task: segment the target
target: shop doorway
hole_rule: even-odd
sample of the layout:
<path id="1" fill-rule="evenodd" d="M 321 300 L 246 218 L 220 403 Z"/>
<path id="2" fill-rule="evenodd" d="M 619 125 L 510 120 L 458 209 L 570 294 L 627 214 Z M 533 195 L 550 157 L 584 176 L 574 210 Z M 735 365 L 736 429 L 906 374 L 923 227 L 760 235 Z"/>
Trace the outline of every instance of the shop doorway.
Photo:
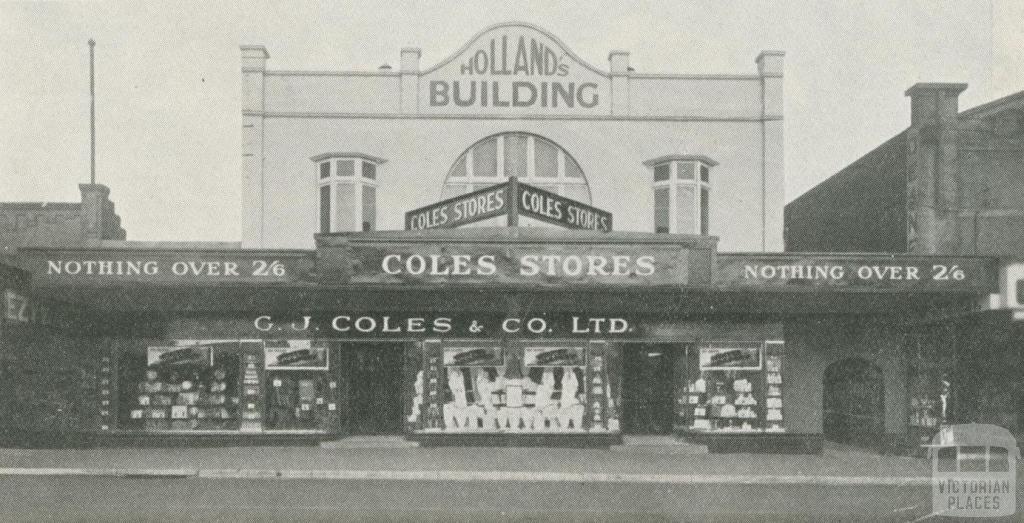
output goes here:
<path id="1" fill-rule="evenodd" d="M 674 366 L 679 353 L 677 346 L 666 344 L 628 344 L 623 347 L 622 419 L 623 431 L 628 434 L 669 434 L 673 431 L 674 412 L 673 405 L 674 383 Z"/>
<path id="2" fill-rule="evenodd" d="M 347 346 L 343 354 L 347 364 L 349 391 L 351 400 L 349 406 L 349 429 L 352 434 L 365 435 L 377 435 L 400 434 L 402 430 L 402 373 L 403 351 L 400 344 L 368 343 Z"/>
<path id="3" fill-rule="evenodd" d="M 881 440 L 884 430 L 884 386 L 882 369 L 861 358 L 850 358 L 833 363 L 826 368 L 823 381 L 824 403 L 824 432 L 826 439 L 840 443 L 866 447 L 876 447 Z"/>

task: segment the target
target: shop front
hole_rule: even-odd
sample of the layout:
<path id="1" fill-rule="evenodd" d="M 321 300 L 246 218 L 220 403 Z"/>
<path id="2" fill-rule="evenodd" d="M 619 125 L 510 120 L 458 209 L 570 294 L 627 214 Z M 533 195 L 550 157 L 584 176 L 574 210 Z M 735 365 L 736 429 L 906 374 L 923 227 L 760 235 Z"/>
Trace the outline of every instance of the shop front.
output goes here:
<path id="1" fill-rule="evenodd" d="M 95 406 L 95 418 L 82 425 L 97 441 L 121 444 L 309 443 L 355 435 L 401 435 L 422 445 L 504 445 L 609 446 L 630 434 L 671 434 L 723 451 L 815 452 L 837 419 L 859 413 L 861 390 L 833 376 L 843 357 L 863 357 L 883 368 L 880 416 L 876 430 L 892 436 L 907 433 L 907 394 L 891 375 L 909 368 L 900 355 L 908 328 L 941 311 L 963 310 L 994 284 L 986 259 L 895 259 L 891 256 L 804 257 L 715 253 L 714 238 L 659 234 L 586 232 L 513 228 L 320 234 L 317 251 L 274 251 L 135 249 L 30 249 L 25 252 L 40 294 L 65 296 L 105 318 L 99 329 L 79 336 L 76 344 L 96 356 L 84 364 L 96 381 L 81 386 Z M 943 262 L 965 270 L 962 280 L 903 277 Z"/>

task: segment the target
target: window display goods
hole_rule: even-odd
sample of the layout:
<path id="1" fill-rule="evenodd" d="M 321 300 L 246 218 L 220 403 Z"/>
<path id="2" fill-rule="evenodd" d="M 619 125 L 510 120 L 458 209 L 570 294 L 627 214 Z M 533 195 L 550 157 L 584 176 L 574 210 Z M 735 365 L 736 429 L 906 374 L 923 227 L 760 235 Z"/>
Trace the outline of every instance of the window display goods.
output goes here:
<path id="1" fill-rule="evenodd" d="M 424 391 L 422 371 L 418 374 L 412 401 L 413 412 L 409 421 L 419 421 L 417 410 L 424 411 L 422 431 L 497 433 L 591 432 L 617 430 L 617 421 L 605 424 L 606 405 L 611 405 L 610 390 L 603 385 L 607 381 L 603 355 L 595 353 L 589 354 L 586 346 L 539 346 L 535 347 L 467 346 L 452 345 L 441 349 L 441 357 L 427 357 L 428 390 Z"/>
<path id="2" fill-rule="evenodd" d="M 713 432 L 783 432 L 782 395 L 782 342 L 763 342 L 713 343 L 691 348 L 687 351 L 687 381 L 680 401 L 682 418 L 689 430 Z"/>

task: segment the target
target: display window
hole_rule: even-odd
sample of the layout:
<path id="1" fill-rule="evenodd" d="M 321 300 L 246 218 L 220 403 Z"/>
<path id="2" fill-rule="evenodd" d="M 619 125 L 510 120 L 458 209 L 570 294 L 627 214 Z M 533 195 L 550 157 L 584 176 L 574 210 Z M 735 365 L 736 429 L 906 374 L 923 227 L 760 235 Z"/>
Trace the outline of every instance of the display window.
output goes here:
<path id="1" fill-rule="evenodd" d="M 909 433 L 918 444 L 928 444 L 940 428 L 954 421 L 952 375 L 954 365 L 953 351 L 949 340 L 954 337 L 942 329 L 939 333 L 913 333 L 905 339 L 905 345 L 908 350 Z"/>
<path id="2" fill-rule="evenodd" d="M 149 346 L 144 353 L 123 353 L 120 358 L 121 428 L 154 431 L 238 430 L 240 425 L 238 386 L 239 356 L 239 342 L 204 341 L 181 341 L 165 346 Z"/>
<path id="3" fill-rule="evenodd" d="M 265 430 L 303 430 L 326 431 L 336 424 L 337 414 L 337 380 L 330 375 L 330 352 L 326 343 L 314 342 L 307 340 L 266 340 L 264 350 L 264 369 L 265 409 L 263 421 Z"/>
<path id="4" fill-rule="evenodd" d="M 783 432 L 783 343 L 774 341 L 764 342 L 715 342 L 695 345 L 686 349 L 686 385 L 681 391 L 679 401 L 684 424 L 688 430 L 715 432 Z"/>
<path id="5" fill-rule="evenodd" d="M 567 344 L 531 346 L 454 342 L 427 353 L 424 370 L 416 374 L 410 422 L 422 421 L 418 426 L 421 431 L 465 432 L 562 433 L 617 430 L 617 424 L 607 419 L 606 413 L 613 410 L 607 379 L 604 354 L 584 344 Z"/>
<path id="6" fill-rule="evenodd" d="M 326 343 L 302 340 L 179 340 L 150 345 L 141 350 L 125 350 L 118 353 L 118 428 L 122 430 L 155 432 L 166 431 L 233 431 L 256 433 L 270 430 L 327 431 L 337 428 L 339 419 L 338 382 L 331 372 L 330 350 Z"/>

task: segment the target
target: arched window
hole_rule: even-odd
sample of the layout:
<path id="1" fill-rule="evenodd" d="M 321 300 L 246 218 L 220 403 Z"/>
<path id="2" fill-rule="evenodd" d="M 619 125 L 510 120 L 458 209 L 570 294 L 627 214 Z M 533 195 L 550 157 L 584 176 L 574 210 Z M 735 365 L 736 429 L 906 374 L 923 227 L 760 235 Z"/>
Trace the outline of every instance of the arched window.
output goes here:
<path id="1" fill-rule="evenodd" d="M 310 158 L 317 165 L 319 233 L 362 231 L 376 230 L 377 170 L 386 160 L 372 156 L 354 153 L 327 153 Z"/>
<path id="2" fill-rule="evenodd" d="M 516 176 L 520 181 L 590 205 L 591 197 L 589 186 L 582 170 L 573 157 L 558 145 L 540 136 L 521 132 L 510 132 L 491 136 L 477 142 L 464 152 L 453 164 L 443 185 L 441 199 L 446 199 L 502 182 L 507 177 Z"/>
<path id="3" fill-rule="evenodd" d="M 711 184 L 710 179 L 710 169 L 718 163 L 704 156 L 670 155 L 643 162 L 653 170 L 654 208 L 655 233 L 663 233 L 705 235 L 709 235 L 710 199 Z"/>

